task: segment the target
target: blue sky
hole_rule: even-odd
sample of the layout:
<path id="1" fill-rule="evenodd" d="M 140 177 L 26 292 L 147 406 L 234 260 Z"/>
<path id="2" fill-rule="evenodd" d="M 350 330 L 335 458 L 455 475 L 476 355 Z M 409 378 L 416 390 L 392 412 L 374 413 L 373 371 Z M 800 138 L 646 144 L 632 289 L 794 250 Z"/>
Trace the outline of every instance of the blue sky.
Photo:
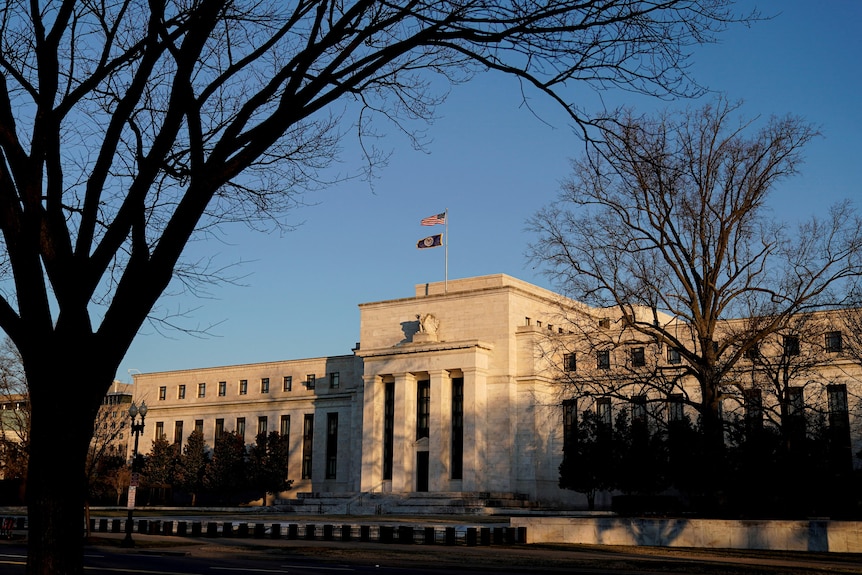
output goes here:
<path id="1" fill-rule="evenodd" d="M 243 285 L 211 286 L 209 298 L 173 296 L 159 303 L 164 309 L 188 311 L 182 324 L 193 329 L 212 325 L 209 337 L 197 338 L 178 332 L 160 333 L 145 324 L 117 373 L 117 380 L 131 382 L 130 373 L 159 371 L 346 354 L 359 339 L 359 303 L 412 296 L 415 284 L 444 280 L 444 248 L 416 250 L 416 241 L 444 227 L 420 227 L 419 219 L 449 209 L 448 278 L 504 273 L 547 287 L 547 282 L 523 255 L 532 237 L 524 228 L 526 219 L 555 198 L 574 158 L 582 148 L 563 112 L 537 94 L 529 101 L 541 120 L 522 106 L 518 86 L 511 78 L 487 74 L 454 89 L 427 132 L 430 139 L 425 152 L 414 151 L 403 137 L 391 131 L 381 144 L 393 150 L 393 157 L 372 186 L 356 180 L 305 196 L 308 205 L 293 212 L 289 221 L 300 226 L 285 234 L 251 232 L 242 227 L 226 229 L 224 241 L 192 244 L 191 255 L 215 255 L 220 263 L 245 262 L 236 272 L 244 276 Z M 808 146 L 801 176 L 782 183 L 773 193 L 774 217 L 792 221 L 825 212 L 830 204 L 843 198 L 862 199 L 862 33 L 862 3 L 858 0 L 776 0 L 758 3 L 740 2 L 740 8 L 756 6 L 774 19 L 724 33 L 718 44 L 695 49 L 692 74 L 703 84 L 743 103 L 742 113 L 747 116 L 797 114 L 819 127 L 824 135 Z M 612 101 L 634 104 L 639 110 L 700 105 L 696 102 L 659 102 L 617 93 L 607 95 Z M 343 159 L 345 171 L 356 165 L 356 150 L 347 145 Z M 592 97 L 582 87 L 569 93 L 573 99 Z"/>

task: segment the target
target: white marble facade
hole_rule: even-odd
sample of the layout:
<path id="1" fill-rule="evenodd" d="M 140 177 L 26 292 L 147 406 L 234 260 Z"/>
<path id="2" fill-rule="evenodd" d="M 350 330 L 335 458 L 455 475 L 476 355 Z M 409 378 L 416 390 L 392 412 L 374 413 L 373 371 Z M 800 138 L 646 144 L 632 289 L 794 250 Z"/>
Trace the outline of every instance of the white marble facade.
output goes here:
<path id="1" fill-rule="evenodd" d="M 503 274 L 417 285 L 412 297 L 360 304 L 360 341 L 352 353 L 338 356 L 135 375 L 135 398 L 150 407 L 141 447 L 146 452 L 158 430 L 170 440 L 183 439 L 198 426 L 211 446 L 219 429 L 230 431 L 244 425 L 246 441 L 251 444 L 259 427 L 290 433 L 291 453 L 289 477 L 295 481 L 293 490 L 283 495 L 289 498 L 299 493 L 486 493 L 515 495 L 544 504 L 582 506 L 582 495 L 558 488 L 558 470 L 563 454 L 561 395 L 556 380 L 562 357 L 546 346 L 551 337 L 569 333 L 560 307 L 585 307 L 549 291 Z M 858 388 L 859 377 L 850 377 Z"/>

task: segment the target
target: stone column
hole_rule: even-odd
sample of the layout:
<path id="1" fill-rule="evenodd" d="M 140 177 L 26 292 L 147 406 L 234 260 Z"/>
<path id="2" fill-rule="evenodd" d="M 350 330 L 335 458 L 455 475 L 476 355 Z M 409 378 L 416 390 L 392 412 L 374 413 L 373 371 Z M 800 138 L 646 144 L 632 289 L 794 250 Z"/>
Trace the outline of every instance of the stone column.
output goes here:
<path id="1" fill-rule="evenodd" d="M 484 369 L 476 368 L 465 368 L 463 372 L 464 382 L 464 453 L 462 491 L 490 491 L 486 487 L 489 482 L 485 474 L 487 464 L 485 455 L 487 446 L 486 442 L 494 439 L 486 437 L 487 423 L 487 388 L 486 373 Z"/>
<path id="2" fill-rule="evenodd" d="M 381 377 L 373 374 L 364 374 L 363 379 L 364 390 L 363 397 L 363 412 L 361 466 L 361 484 L 360 488 L 362 492 L 379 491 L 382 477 L 383 435 L 384 400 L 384 385 Z"/>
<path id="3" fill-rule="evenodd" d="M 429 450 L 429 488 L 430 492 L 449 491 L 451 455 L 451 405 L 452 397 L 451 378 L 448 371 L 435 371 L 429 373 L 430 379 L 430 398 L 431 402 L 430 417 Z"/>
<path id="4" fill-rule="evenodd" d="M 392 492 L 397 493 L 411 492 L 415 490 L 414 481 L 416 429 L 416 378 L 410 373 L 395 374 L 395 393 L 393 463 Z"/>

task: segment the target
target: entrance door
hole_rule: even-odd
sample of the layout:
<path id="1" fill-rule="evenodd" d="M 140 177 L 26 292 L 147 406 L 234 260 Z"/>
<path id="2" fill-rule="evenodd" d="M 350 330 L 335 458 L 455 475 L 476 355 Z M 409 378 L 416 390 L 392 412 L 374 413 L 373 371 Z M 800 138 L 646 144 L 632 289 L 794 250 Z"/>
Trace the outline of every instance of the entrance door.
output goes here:
<path id="1" fill-rule="evenodd" d="M 429 492 L 429 451 L 417 451 L 416 466 L 416 492 Z"/>

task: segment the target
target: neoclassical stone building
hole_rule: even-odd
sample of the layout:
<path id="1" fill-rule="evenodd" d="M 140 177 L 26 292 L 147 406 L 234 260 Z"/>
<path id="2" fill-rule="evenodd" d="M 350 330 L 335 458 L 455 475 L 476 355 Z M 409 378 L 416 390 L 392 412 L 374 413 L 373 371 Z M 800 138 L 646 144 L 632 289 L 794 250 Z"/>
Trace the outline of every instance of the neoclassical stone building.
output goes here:
<path id="1" fill-rule="evenodd" d="M 180 444 L 194 428 L 202 431 L 209 446 L 223 431 L 238 431 L 250 444 L 258 432 L 275 430 L 290 437 L 289 478 L 294 480 L 293 490 L 283 495 L 289 498 L 308 493 L 359 494 L 365 493 L 420 494 L 497 494 L 548 505 L 582 506 L 582 495 L 558 488 L 566 425 L 571 425 L 573 405 L 560 381 L 566 371 L 575 368 L 575 353 L 549 342 L 575 338 L 560 310 L 575 309 L 604 327 L 609 317 L 552 292 L 503 274 L 417 285 L 412 297 L 360 304 L 360 342 L 347 355 L 135 375 L 135 400 L 150 407 L 141 446 L 145 452 L 157 434 Z M 609 351 L 582 350 L 579 370 L 631 367 L 630 360 L 640 361 L 646 343 L 633 341 Z M 859 404 L 859 366 L 833 364 L 831 377 L 844 389 L 845 409 L 858 442 L 858 420 L 852 417 Z M 679 358 L 667 350 L 659 358 L 671 368 Z M 577 408 L 617 409 L 608 401 L 599 406 L 580 404 Z"/>

